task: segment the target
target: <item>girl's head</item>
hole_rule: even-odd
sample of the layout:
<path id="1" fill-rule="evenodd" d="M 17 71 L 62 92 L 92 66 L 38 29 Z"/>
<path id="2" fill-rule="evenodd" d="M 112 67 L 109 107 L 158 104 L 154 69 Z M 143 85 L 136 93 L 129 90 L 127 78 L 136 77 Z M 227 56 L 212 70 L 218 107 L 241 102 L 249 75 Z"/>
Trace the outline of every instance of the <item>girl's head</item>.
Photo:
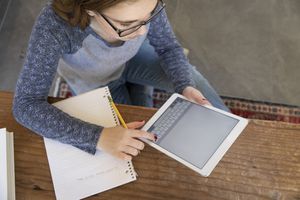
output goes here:
<path id="1" fill-rule="evenodd" d="M 79 26 L 84 30 L 91 22 L 97 25 L 99 30 L 101 30 L 101 33 L 120 40 L 128 40 L 143 34 L 146 32 L 145 22 L 146 22 L 161 11 L 165 4 L 160 0 L 53 0 L 52 6 L 55 12 L 72 26 Z"/>

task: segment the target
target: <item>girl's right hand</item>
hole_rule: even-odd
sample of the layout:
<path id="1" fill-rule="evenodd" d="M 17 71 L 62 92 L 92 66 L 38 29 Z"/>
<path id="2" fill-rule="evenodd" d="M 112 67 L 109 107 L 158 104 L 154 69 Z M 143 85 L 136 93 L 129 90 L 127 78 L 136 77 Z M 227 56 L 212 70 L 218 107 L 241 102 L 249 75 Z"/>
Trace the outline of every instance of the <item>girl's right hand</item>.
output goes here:
<path id="1" fill-rule="evenodd" d="M 108 128 L 104 128 L 102 132 L 99 140 L 97 146 L 97 148 L 105 151 L 118 158 L 129 161 L 132 160 L 132 156 L 137 156 L 140 150 L 144 149 L 144 143 L 137 138 L 145 138 L 150 140 L 155 141 L 155 137 L 154 134 L 149 133 L 145 131 L 140 130 L 136 130 L 144 125 L 145 121 L 141 122 L 132 122 L 127 124 L 128 129 L 124 128 L 120 125 L 116 127 Z"/>

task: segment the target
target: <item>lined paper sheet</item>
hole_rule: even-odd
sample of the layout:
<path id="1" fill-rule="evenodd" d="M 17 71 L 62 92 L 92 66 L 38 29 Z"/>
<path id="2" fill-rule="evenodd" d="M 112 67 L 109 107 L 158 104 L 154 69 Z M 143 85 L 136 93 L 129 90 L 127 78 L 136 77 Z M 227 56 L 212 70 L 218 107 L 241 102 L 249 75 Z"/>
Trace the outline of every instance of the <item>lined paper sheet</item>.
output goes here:
<path id="1" fill-rule="evenodd" d="M 134 171 L 132 163 L 118 159 L 104 152 L 97 151 L 95 155 L 91 155 L 72 146 L 61 143 L 50 139 L 44 138 L 52 178 L 57 199 L 67 200 L 84 198 L 127 183 L 136 180 L 136 174 Z M 115 114 L 111 108 L 106 95 L 110 95 L 108 88 L 105 87 L 74 97 L 64 100 L 53 105 L 74 117 L 78 118 L 85 121 L 106 127 L 111 127 L 115 126 L 119 123 L 114 116 Z"/>

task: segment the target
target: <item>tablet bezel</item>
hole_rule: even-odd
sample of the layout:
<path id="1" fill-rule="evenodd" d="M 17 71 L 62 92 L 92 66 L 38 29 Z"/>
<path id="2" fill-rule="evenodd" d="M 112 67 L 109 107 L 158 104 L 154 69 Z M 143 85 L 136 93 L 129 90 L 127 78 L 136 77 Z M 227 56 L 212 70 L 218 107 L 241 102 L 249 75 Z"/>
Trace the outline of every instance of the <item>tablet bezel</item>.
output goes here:
<path id="1" fill-rule="evenodd" d="M 198 167 L 179 157 L 171 152 L 167 150 L 155 143 L 149 140 L 145 139 L 140 139 L 156 149 L 169 156 L 180 162 L 186 166 L 197 172 L 203 176 L 209 176 L 213 170 L 237 138 L 242 132 L 247 125 L 249 121 L 246 119 L 219 109 L 208 105 L 203 106 L 207 108 L 214 111 L 230 117 L 238 120 L 238 122 L 225 139 L 217 149 L 214 154 L 210 157 L 206 163 L 203 168 L 198 168 Z M 151 118 L 143 127 L 142 130 L 147 131 L 175 100 L 177 98 L 181 98 L 190 101 L 185 97 L 176 93 L 174 93 L 163 105 Z M 198 106 L 202 106 L 204 105 L 200 105 Z"/>

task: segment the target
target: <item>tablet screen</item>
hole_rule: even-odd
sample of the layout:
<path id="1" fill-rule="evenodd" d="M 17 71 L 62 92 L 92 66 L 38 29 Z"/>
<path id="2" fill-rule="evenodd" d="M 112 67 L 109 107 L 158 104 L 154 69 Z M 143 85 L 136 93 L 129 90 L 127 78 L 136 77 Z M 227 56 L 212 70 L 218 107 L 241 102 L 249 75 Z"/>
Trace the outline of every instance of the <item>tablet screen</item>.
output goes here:
<path id="1" fill-rule="evenodd" d="M 161 134 L 156 143 L 158 145 L 170 152 L 194 165 L 199 168 L 202 168 L 230 133 L 233 128 L 238 124 L 239 120 L 228 116 L 205 107 L 185 100 L 181 98 L 176 98 L 175 100 L 156 121 L 148 130 L 149 132 Z"/>

